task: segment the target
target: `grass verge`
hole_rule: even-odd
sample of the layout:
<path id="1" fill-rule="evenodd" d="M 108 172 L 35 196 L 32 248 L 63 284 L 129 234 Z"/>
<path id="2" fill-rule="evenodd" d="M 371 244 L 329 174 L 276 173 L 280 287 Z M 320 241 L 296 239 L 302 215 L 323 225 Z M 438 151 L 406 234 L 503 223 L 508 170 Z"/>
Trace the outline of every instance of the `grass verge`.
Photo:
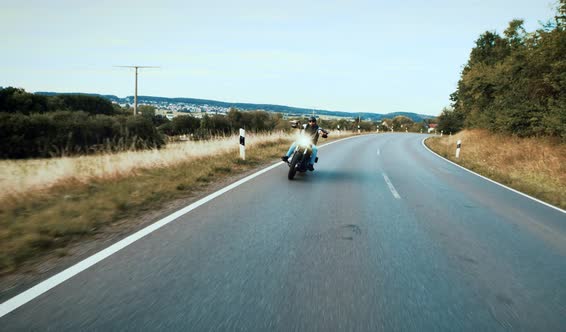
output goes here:
<path id="1" fill-rule="evenodd" d="M 426 140 L 426 145 L 438 154 L 471 170 L 503 184 L 566 210 L 566 145 L 550 138 L 521 138 L 491 133 L 484 130 L 466 130 L 452 136 L 433 137 Z M 456 144 L 458 140 L 462 140 L 462 145 L 459 159 L 455 159 Z"/>
<path id="2" fill-rule="evenodd" d="M 247 149 L 245 161 L 240 160 L 237 145 L 230 149 L 222 148 L 220 152 L 212 149 L 207 153 L 184 160 L 180 159 L 170 163 L 148 164 L 142 167 L 135 167 L 120 173 L 112 172 L 103 176 L 89 176 L 86 180 L 72 176 L 61 179 L 54 184 L 40 188 L 34 187 L 22 192 L 17 192 L 1 197 L 0 202 L 0 276 L 15 272 L 25 264 L 39 260 L 48 254 L 66 255 L 65 248 L 82 240 L 111 231 L 110 226 L 120 221 L 134 220 L 148 212 L 158 210 L 173 200 L 191 197 L 206 190 L 214 184 L 230 177 L 238 175 L 274 160 L 287 150 L 292 139 L 290 135 L 257 142 Z M 343 135 L 334 139 L 347 137 Z"/>

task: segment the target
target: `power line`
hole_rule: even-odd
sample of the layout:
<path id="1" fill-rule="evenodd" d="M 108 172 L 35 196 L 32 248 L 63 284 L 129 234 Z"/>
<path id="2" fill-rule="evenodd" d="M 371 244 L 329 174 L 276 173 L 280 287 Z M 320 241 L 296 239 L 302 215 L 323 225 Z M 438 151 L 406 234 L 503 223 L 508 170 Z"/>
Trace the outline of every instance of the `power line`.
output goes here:
<path id="1" fill-rule="evenodd" d="M 137 115 L 137 106 L 138 86 L 138 68 L 161 68 L 157 66 L 137 66 L 133 65 L 131 66 L 115 66 L 113 67 L 130 68 L 135 68 L 135 86 L 134 105 L 134 116 Z"/>

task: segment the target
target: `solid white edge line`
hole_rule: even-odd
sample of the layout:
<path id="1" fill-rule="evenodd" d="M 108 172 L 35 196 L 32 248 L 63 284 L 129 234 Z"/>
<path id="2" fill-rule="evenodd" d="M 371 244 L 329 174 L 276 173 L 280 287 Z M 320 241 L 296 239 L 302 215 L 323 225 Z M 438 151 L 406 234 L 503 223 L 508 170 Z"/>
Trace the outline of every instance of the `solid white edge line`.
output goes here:
<path id="1" fill-rule="evenodd" d="M 400 195 L 399 194 L 388 177 L 385 173 L 382 173 L 383 176 L 391 192 L 396 199 L 401 199 Z"/>
<path id="2" fill-rule="evenodd" d="M 155 231 L 204 204 L 229 191 L 251 180 L 256 177 L 284 164 L 282 161 L 281 161 L 250 175 L 219 190 L 165 217 L 127 237 L 70 267 L 63 271 L 45 280 L 25 291 L 0 304 L 0 318 L 62 283 L 117 252 L 149 234 Z M 358 137 L 367 136 L 363 135 L 361 136 L 352 136 L 321 145 L 320 148 L 345 140 Z"/>
<path id="3" fill-rule="evenodd" d="M 513 192 L 523 196 L 558 211 L 566 214 L 566 211 L 558 207 L 543 201 L 524 193 L 517 190 L 509 187 L 496 181 L 479 174 L 464 167 L 443 157 L 436 153 L 426 146 L 425 141 L 431 137 L 426 137 L 421 142 L 424 147 L 430 152 L 434 155 L 441 159 L 458 167 L 483 179 L 500 186 Z"/>

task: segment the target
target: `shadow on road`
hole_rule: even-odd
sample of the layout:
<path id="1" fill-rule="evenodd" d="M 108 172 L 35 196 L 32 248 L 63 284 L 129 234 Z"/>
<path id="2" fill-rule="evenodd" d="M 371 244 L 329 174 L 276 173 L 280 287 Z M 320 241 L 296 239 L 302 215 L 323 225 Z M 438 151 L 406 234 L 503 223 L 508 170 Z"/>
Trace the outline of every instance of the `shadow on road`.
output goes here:
<path id="1" fill-rule="evenodd" d="M 375 181 L 377 174 L 376 172 L 358 171 L 350 170 L 352 171 L 342 170 L 316 170 L 313 174 L 309 174 L 303 177 L 310 181 L 323 182 L 334 182 L 365 183 L 369 181 Z"/>

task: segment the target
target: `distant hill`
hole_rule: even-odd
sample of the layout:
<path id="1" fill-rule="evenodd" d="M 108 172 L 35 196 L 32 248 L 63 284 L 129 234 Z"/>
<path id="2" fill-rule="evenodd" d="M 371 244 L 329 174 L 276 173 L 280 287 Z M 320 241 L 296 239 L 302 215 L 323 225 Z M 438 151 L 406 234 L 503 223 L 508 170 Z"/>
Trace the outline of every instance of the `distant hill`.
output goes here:
<path id="1" fill-rule="evenodd" d="M 276 112 L 299 116 L 310 116 L 313 112 L 317 115 L 322 115 L 349 118 L 361 116 L 363 120 L 370 120 L 375 121 L 387 118 L 391 119 L 396 116 L 402 115 L 410 118 L 416 122 L 420 122 L 426 119 L 434 118 L 434 116 L 405 112 L 396 112 L 384 114 L 371 113 L 367 112 L 358 113 L 354 113 L 338 111 L 300 108 L 281 105 L 244 103 L 234 103 L 211 100 L 190 98 L 172 98 L 149 96 L 138 96 L 138 104 L 190 104 L 198 106 L 202 106 L 206 105 L 214 107 L 225 108 L 229 108 L 233 107 L 242 110 L 264 110 L 270 112 Z M 36 94 L 51 96 L 69 94 L 80 94 L 92 96 L 98 96 L 122 104 L 133 104 L 135 98 L 132 96 L 122 98 L 112 95 L 106 95 L 86 93 L 67 93 L 45 92 L 36 92 Z"/>

